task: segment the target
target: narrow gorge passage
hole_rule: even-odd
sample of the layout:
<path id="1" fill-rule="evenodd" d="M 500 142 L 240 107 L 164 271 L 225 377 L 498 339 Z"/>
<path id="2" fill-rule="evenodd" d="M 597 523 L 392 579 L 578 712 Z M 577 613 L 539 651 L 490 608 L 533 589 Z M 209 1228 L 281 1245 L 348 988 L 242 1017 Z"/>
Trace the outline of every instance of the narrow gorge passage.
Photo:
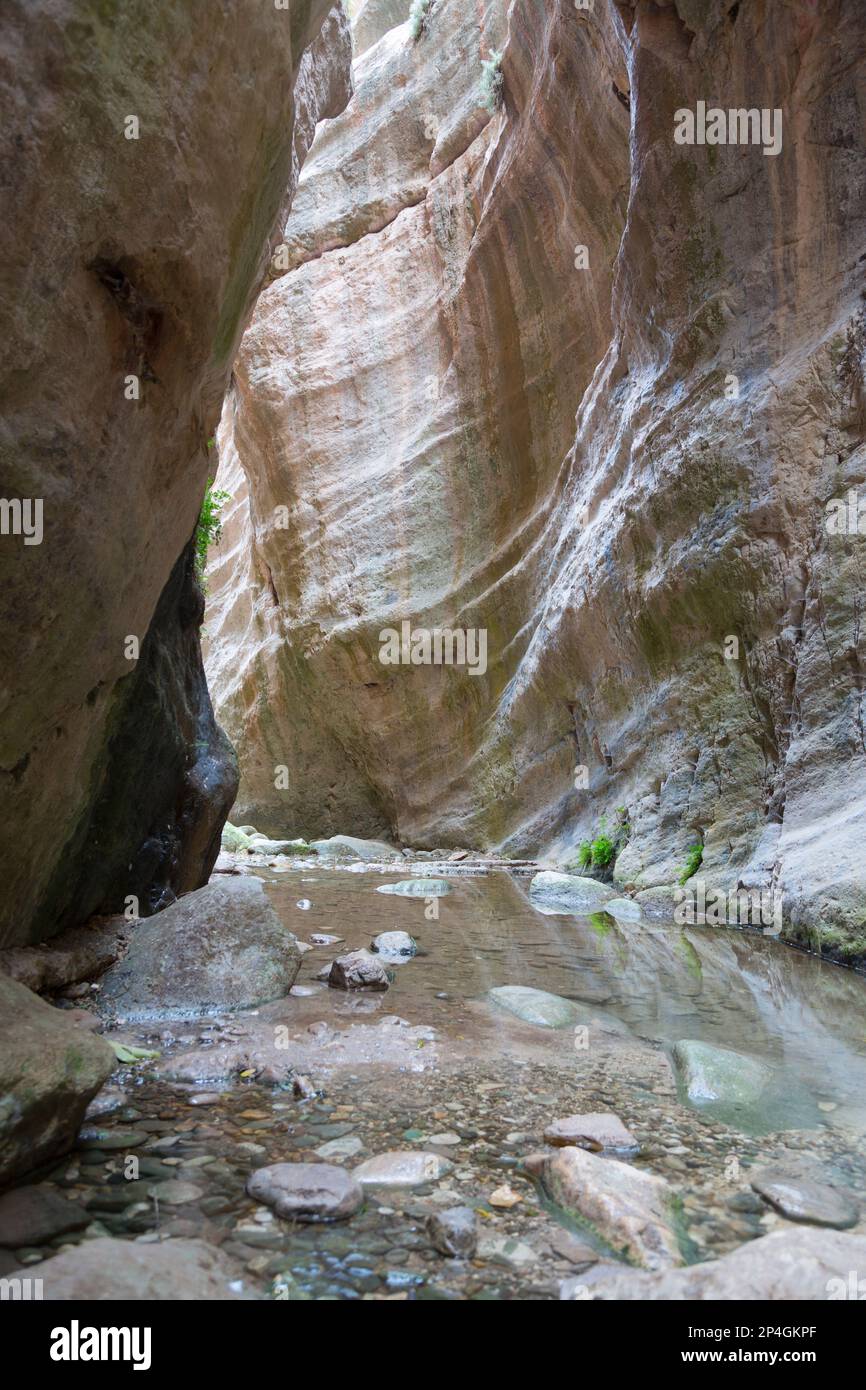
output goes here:
<path id="1" fill-rule="evenodd" d="M 241 0 L 206 19 L 204 5 L 12 0 L 0 20 L 0 99 L 6 216 L 0 286 L 9 355 L 0 375 L 0 608 L 4 895 L 0 909 L 0 1300 L 61 1302 L 99 1327 L 94 1302 L 161 1303 L 151 1370 L 193 1367 L 157 1340 L 182 1303 L 316 1301 L 718 1302 L 750 1304 L 860 1300 L 866 1283 L 866 812 L 862 606 L 866 494 L 865 12 L 855 0 Z M 676 1361 L 701 1313 L 658 1324 Z"/>

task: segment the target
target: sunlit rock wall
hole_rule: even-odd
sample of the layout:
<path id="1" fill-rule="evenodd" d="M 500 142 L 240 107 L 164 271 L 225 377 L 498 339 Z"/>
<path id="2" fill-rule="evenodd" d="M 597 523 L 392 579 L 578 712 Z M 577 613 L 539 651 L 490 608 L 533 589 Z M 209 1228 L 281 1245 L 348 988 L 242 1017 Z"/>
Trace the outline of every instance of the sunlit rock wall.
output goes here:
<path id="1" fill-rule="evenodd" d="M 355 61 L 355 100 L 320 132 L 302 179 L 280 261 L 244 340 L 219 436 L 222 480 L 235 496 L 212 576 L 209 668 L 218 712 L 238 747 L 242 784 L 236 818 L 288 833 L 389 832 L 411 843 L 492 846 L 564 860 L 624 807 L 631 831 L 615 876 L 639 889 L 675 884 L 691 845 L 701 844 L 707 884 L 757 886 L 783 895 L 787 934 L 851 960 L 863 952 L 866 805 L 862 627 L 864 536 L 830 534 L 826 504 L 863 484 L 864 17 L 856 2 L 772 4 L 756 0 L 574 6 L 571 0 L 437 1 L 417 42 L 404 25 L 390 30 Z M 413 628 L 458 627 L 486 632 L 487 669 L 381 664 L 379 633 L 408 619 Z M 703 104 L 765 111 L 772 144 L 677 144 L 678 112 Z M 504 106 L 491 115 L 480 104 L 482 61 L 503 47 Z"/>

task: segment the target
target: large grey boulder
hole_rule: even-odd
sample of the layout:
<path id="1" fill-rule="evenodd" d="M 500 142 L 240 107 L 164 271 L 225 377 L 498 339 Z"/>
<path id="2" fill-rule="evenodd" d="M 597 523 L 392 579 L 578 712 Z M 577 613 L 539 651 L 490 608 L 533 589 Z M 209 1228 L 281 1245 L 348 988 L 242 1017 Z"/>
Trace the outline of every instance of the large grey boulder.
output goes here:
<path id="1" fill-rule="evenodd" d="M 263 882 L 252 875 L 234 878 L 220 877 L 137 927 L 127 957 L 105 973 L 101 998 L 103 1005 L 129 1020 L 190 1016 L 217 1009 L 243 1009 L 286 996 L 294 982 L 301 962 L 297 941 L 274 910 Z"/>
<path id="2" fill-rule="evenodd" d="M 402 853 L 394 846 L 382 840 L 371 840 L 338 834 L 326 839 L 310 841 L 310 848 L 326 859 L 328 857 L 372 863 L 402 860 Z"/>
<path id="3" fill-rule="evenodd" d="M 89 1103 L 116 1065 L 114 1051 L 102 1038 L 70 1021 L 62 1010 L 51 1007 L 19 983 L 0 975 L 0 1183 L 8 1182 L 71 1147 Z"/>

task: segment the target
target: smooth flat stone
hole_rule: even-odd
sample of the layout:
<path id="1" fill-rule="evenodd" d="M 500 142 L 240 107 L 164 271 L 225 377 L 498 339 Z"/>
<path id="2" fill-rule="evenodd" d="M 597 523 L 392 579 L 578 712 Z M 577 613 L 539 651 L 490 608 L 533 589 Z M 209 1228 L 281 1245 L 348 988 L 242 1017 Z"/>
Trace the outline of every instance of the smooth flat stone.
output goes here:
<path id="1" fill-rule="evenodd" d="M 673 1047 L 673 1062 L 677 1081 L 692 1103 L 724 1102 L 734 1105 L 753 1105 L 758 1102 L 772 1079 L 772 1070 L 762 1062 L 729 1049 L 717 1047 L 697 1040 L 681 1040 Z"/>
<path id="2" fill-rule="evenodd" d="M 751 1188 L 788 1220 L 843 1230 L 855 1225 L 859 1218 L 859 1210 L 856 1204 L 838 1189 L 806 1179 L 789 1176 L 777 1170 L 768 1170 L 752 1179 Z"/>
<path id="3" fill-rule="evenodd" d="M 502 986 L 488 990 L 488 998 L 494 1003 L 526 1022 L 549 1028 L 561 1028 L 575 1023 L 578 1013 L 576 1006 L 565 998 L 526 986 Z"/>
<path id="4" fill-rule="evenodd" d="M 326 1142 L 314 1150 L 317 1156 L 324 1160 L 332 1160 L 353 1157 L 363 1150 L 364 1145 L 361 1139 L 355 1135 L 350 1135 L 333 1139 Z"/>
<path id="5" fill-rule="evenodd" d="M 364 1200 L 362 1189 L 355 1177 L 345 1169 L 328 1163 L 286 1163 L 264 1167 L 251 1174 L 246 1185 L 247 1194 L 274 1210 L 277 1215 L 285 1219 L 313 1223 L 348 1219 L 358 1211 Z"/>
<path id="6" fill-rule="evenodd" d="M 597 1152 L 604 1151 L 633 1154 L 639 1152 L 639 1146 L 635 1138 L 614 1113 L 592 1113 L 580 1115 L 573 1115 L 555 1121 L 544 1130 L 544 1140 L 555 1147 L 575 1146 Z"/>
<path id="7" fill-rule="evenodd" d="M 390 894 L 425 897 L 431 896 L 443 896 L 451 892 L 451 885 L 446 880 L 432 878 L 428 879 L 412 879 L 377 886 L 376 891 L 383 894 Z"/>
<path id="8" fill-rule="evenodd" d="M 452 1170 L 454 1165 L 450 1160 L 432 1152 L 396 1150 L 374 1156 L 354 1169 L 353 1176 L 363 1186 L 374 1185 L 400 1187 L 419 1186 L 439 1179 Z"/>

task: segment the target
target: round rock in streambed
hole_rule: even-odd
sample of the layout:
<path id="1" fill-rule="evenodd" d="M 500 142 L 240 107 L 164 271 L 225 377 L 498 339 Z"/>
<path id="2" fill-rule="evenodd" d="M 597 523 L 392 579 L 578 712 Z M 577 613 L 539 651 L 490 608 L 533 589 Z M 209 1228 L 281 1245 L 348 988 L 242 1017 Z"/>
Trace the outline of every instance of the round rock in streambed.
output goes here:
<path id="1" fill-rule="evenodd" d="M 436 1153 L 412 1150 L 397 1150 L 383 1153 L 367 1160 L 354 1169 L 353 1174 L 356 1181 L 364 1186 L 413 1187 L 436 1181 L 452 1170 L 454 1166 L 451 1161 Z"/>
<path id="2" fill-rule="evenodd" d="M 722 1103 L 737 1106 L 752 1106 L 758 1102 L 773 1080 L 773 1072 L 764 1063 L 731 1050 L 695 1040 L 681 1040 L 675 1044 L 672 1055 L 675 1074 L 679 1087 L 692 1104 Z"/>
<path id="3" fill-rule="evenodd" d="M 380 959 L 366 950 L 356 950 L 338 958 L 333 962 L 328 970 L 327 981 L 330 987 L 347 990 L 383 991 L 389 989 L 390 979 L 386 970 Z"/>
<path id="4" fill-rule="evenodd" d="M 846 1229 L 856 1225 L 859 1218 L 859 1209 L 847 1196 L 835 1188 L 809 1180 L 787 1175 L 778 1170 L 769 1170 L 758 1175 L 751 1182 L 751 1188 L 783 1216 L 792 1221 L 840 1229 Z"/>
<path id="5" fill-rule="evenodd" d="M 612 1152 L 620 1154 L 635 1154 L 640 1150 L 637 1141 L 614 1113 L 589 1113 L 569 1116 L 556 1121 L 544 1130 L 545 1141 L 555 1147 L 575 1146 L 597 1152 Z"/>
<path id="6" fill-rule="evenodd" d="M 258 1169 L 247 1179 L 246 1190 L 249 1196 L 271 1208 L 282 1218 L 309 1223 L 347 1220 L 359 1210 L 364 1200 L 362 1188 L 352 1174 L 340 1167 L 326 1163 L 282 1163 Z"/>
<path id="7" fill-rule="evenodd" d="M 432 1245 L 441 1254 L 454 1258 L 470 1259 L 475 1255 L 477 1248 L 477 1222 L 475 1213 L 471 1207 L 453 1207 L 440 1212 L 434 1212 L 427 1218 L 426 1229 Z"/>
<path id="8" fill-rule="evenodd" d="M 402 962 L 414 956 L 417 951 L 417 945 L 415 941 L 408 933 L 400 931 L 392 931 L 379 934 L 371 943 L 371 950 L 389 960 L 396 962 Z"/>
<path id="9" fill-rule="evenodd" d="M 616 894 L 609 886 L 591 878 L 551 871 L 542 871 L 534 876 L 530 885 L 530 898 L 535 903 L 559 906 L 575 912 L 592 911 L 606 907 L 607 902 L 616 898 Z"/>
<path id="10" fill-rule="evenodd" d="M 376 892 L 406 896 L 429 897 L 443 896 L 451 892 L 451 886 L 445 879 L 412 879 L 377 886 Z"/>
<path id="11" fill-rule="evenodd" d="M 544 991 L 524 986 L 501 986 L 490 990 L 487 997 L 494 1003 L 526 1022 L 549 1028 L 560 1028 L 575 1024 L 578 1017 L 578 1009 L 570 1000 Z"/>
<path id="12" fill-rule="evenodd" d="M 639 904 L 632 899 L 620 897 L 605 901 L 602 910 L 620 921 L 629 922 L 640 922 L 643 918 L 642 910 Z"/>

